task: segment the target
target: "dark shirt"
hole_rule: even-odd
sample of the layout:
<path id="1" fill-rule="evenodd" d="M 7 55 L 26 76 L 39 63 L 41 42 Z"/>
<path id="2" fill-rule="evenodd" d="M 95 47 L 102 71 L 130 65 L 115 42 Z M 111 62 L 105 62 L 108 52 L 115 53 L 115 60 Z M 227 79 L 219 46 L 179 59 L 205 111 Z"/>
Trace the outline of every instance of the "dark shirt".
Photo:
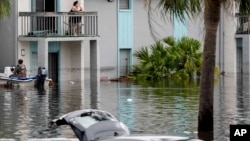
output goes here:
<path id="1" fill-rule="evenodd" d="M 80 23 L 81 21 L 81 16 L 70 16 L 69 19 L 69 23 Z M 70 10 L 71 13 L 69 14 L 73 15 L 77 15 L 78 13 L 78 12 Z"/>

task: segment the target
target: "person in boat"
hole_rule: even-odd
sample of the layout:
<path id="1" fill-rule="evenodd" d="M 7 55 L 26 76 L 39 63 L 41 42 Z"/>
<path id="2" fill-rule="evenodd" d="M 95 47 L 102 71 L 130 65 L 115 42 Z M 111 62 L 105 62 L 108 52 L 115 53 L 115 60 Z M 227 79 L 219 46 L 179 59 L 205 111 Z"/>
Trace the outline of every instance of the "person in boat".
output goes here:
<path id="1" fill-rule="evenodd" d="M 18 64 L 15 66 L 14 71 L 12 75 L 9 76 L 11 77 L 26 77 L 26 67 L 23 63 L 23 61 L 24 60 L 20 59 L 18 60 Z"/>

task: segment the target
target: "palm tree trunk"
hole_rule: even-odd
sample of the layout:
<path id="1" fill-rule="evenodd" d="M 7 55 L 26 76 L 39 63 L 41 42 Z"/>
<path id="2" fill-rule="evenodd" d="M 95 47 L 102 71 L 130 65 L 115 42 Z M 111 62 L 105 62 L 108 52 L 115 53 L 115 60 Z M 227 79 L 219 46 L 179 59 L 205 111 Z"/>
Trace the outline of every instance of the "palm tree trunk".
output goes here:
<path id="1" fill-rule="evenodd" d="M 220 18 L 220 13 L 221 1 L 219 0 L 210 0 L 205 2 L 204 21 L 206 34 L 205 35 L 204 47 L 203 54 L 203 60 L 200 85 L 200 95 L 199 106 L 198 127 L 198 131 L 201 132 L 213 131 L 213 102 L 214 80 L 214 72 L 215 64 L 216 38 L 217 30 Z"/>

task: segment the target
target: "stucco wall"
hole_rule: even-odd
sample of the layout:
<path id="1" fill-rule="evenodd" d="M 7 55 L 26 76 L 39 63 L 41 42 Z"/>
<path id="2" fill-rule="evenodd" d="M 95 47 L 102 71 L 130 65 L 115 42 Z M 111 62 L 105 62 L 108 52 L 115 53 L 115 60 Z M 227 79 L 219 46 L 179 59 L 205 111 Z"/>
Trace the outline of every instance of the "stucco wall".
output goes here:
<path id="1" fill-rule="evenodd" d="M 235 36 L 236 30 L 236 19 L 231 15 L 227 12 L 224 12 L 221 18 L 221 22 L 223 23 L 223 30 L 220 30 L 224 33 L 220 34 L 223 36 L 221 38 L 219 37 L 223 43 L 223 47 L 221 46 L 220 45 L 217 49 L 219 48 L 224 51 L 222 52 L 225 54 L 221 54 L 223 58 L 224 70 L 220 70 L 223 71 L 225 71 L 227 73 L 236 73 L 237 64 L 236 63 L 236 52 L 237 54 L 236 47 L 236 40 L 234 34 Z M 219 44 L 220 42 L 216 43 Z M 249 56 L 249 55 L 250 54 L 246 55 Z M 249 58 L 248 61 L 249 63 Z"/>
<path id="2" fill-rule="evenodd" d="M 117 65 L 117 16 L 117 1 L 111 2 L 107 2 L 107 0 L 85 0 L 85 9 L 88 11 L 98 11 L 98 30 L 100 37 L 100 64 L 102 68 L 105 67 L 116 67 Z M 86 66 L 90 66 L 88 62 L 86 62 Z"/>
<path id="3" fill-rule="evenodd" d="M 116 0 L 113 2 L 107 2 L 107 0 L 101 0 L 103 1 L 97 0 L 85 0 L 84 4 L 85 6 L 86 11 L 97 11 L 98 13 L 98 32 L 100 36 L 100 42 L 99 40 L 100 50 L 100 58 L 101 76 L 117 77 L 117 49 L 118 41 L 117 43 L 118 38 L 117 35 L 118 31 L 117 26 L 118 26 L 117 15 L 117 5 L 118 1 Z M 85 48 L 84 53 L 85 51 L 85 64 L 86 72 L 87 74 L 85 78 L 87 79 L 88 77 L 88 69 L 90 65 L 89 64 L 89 48 Z"/>
<path id="4" fill-rule="evenodd" d="M 23 59 L 23 63 L 26 65 L 27 71 L 27 75 L 30 75 L 31 74 L 30 70 L 31 71 L 30 67 L 30 63 L 31 59 L 29 58 L 31 58 L 30 53 L 30 42 L 18 42 L 19 49 L 18 47 L 17 51 L 18 49 L 18 55 L 17 53 L 18 59 Z M 21 50 L 24 49 L 24 56 L 21 55 Z M 16 63 L 17 65 L 17 60 Z"/>
<path id="5" fill-rule="evenodd" d="M 18 0 L 18 11 L 21 12 L 30 12 L 31 8 L 31 0 Z"/>
<path id="6" fill-rule="evenodd" d="M 73 5 L 73 2 L 76 0 L 65 0 L 60 2 L 61 6 L 60 8 L 60 12 L 69 12 L 70 10 Z M 80 2 L 83 7 L 83 4 L 80 0 Z"/>
<path id="7" fill-rule="evenodd" d="M 187 36 L 191 38 L 193 38 L 200 41 L 203 45 L 205 34 L 204 24 L 203 15 L 201 11 L 201 14 L 197 15 L 197 16 L 190 19 L 188 19 L 187 24 Z"/>
<path id="8" fill-rule="evenodd" d="M 61 76 L 60 80 L 72 80 L 72 74 L 75 73 L 72 68 L 75 68 L 79 62 L 75 59 L 74 61 L 74 58 L 80 58 L 79 55 L 79 51 L 75 49 L 80 47 L 80 42 L 62 42 L 61 45 L 60 57 L 61 61 L 59 71 L 60 69 Z"/>
<path id="9" fill-rule="evenodd" d="M 173 35 L 173 26 L 171 21 L 167 20 L 168 18 L 169 17 L 164 17 L 160 14 L 158 9 L 156 6 L 158 3 L 158 1 L 152 1 L 152 13 L 151 17 L 148 16 L 148 11 L 144 4 L 144 1 L 138 0 L 134 0 L 134 47 L 134 51 L 138 50 L 142 47 L 148 46 L 154 43 L 155 43 L 155 41 L 171 35 Z M 148 22 L 149 18 L 151 18 L 152 31 L 149 27 L 150 23 Z M 138 63 L 135 57 L 134 59 L 134 63 Z M 153 34 L 156 38 L 152 37 L 152 32 Z"/>

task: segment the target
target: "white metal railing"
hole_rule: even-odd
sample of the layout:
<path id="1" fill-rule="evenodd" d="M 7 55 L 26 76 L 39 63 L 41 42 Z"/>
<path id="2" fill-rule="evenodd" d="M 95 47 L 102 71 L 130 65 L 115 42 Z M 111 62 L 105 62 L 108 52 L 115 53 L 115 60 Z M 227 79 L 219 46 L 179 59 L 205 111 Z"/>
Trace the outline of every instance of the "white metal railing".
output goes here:
<path id="1" fill-rule="evenodd" d="M 43 12 L 19 12 L 19 36 L 28 36 L 26 37 L 33 36 L 31 37 L 37 36 L 41 37 L 42 36 L 47 36 L 45 37 L 54 36 L 52 37 L 59 36 L 98 36 L 98 19 L 97 12 Z"/>
<path id="2" fill-rule="evenodd" d="M 250 15 L 246 15 L 236 14 L 237 24 L 236 34 L 250 34 Z"/>

